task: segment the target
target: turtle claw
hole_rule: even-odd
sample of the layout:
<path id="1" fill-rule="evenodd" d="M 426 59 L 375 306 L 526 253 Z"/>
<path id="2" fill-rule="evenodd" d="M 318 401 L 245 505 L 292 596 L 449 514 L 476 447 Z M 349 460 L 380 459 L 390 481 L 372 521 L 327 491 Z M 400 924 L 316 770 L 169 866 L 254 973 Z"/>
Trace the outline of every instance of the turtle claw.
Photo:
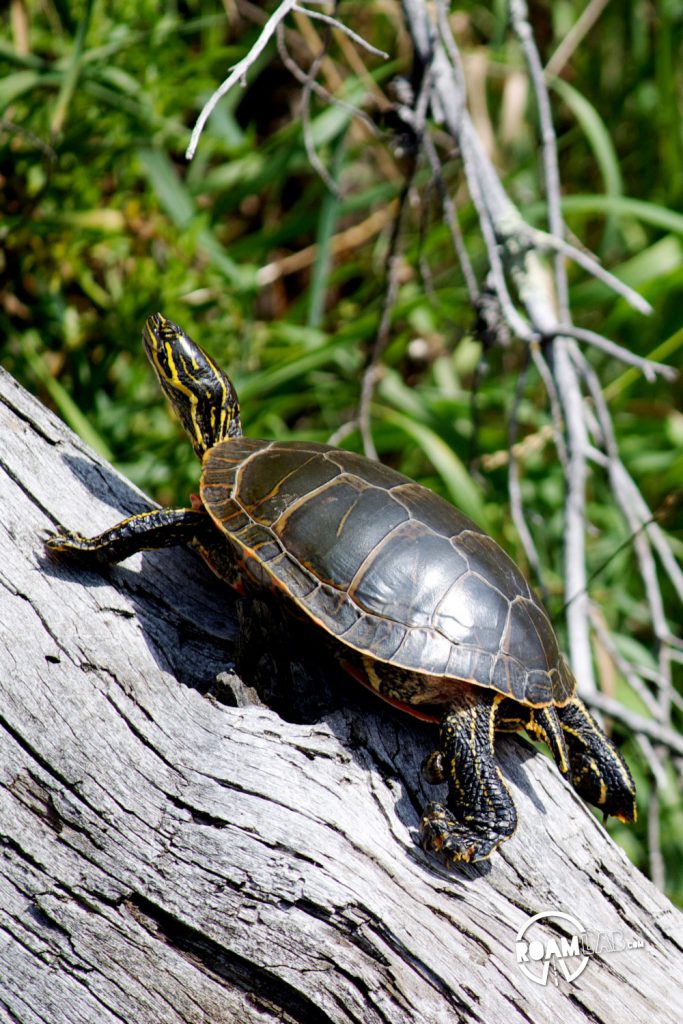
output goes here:
<path id="1" fill-rule="evenodd" d="M 424 779 L 431 784 L 435 785 L 446 781 L 447 777 L 446 769 L 442 752 L 438 749 L 433 751 L 422 761 L 421 771 Z"/>
<path id="2" fill-rule="evenodd" d="M 59 552 L 72 549 L 75 547 L 80 549 L 81 545 L 87 541 L 81 534 L 75 532 L 69 531 L 60 525 L 55 531 L 46 535 L 44 539 L 45 546 L 51 551 L 55 552 Z"/>
<path id="3" fill-rule="evenodd" d="M 44 540 L 45 548 L 50 556 L 59 560 L 66 559 L 72 564 L 86 569 L 96 567 L 101 569 L 105 565 L 107 560 L 100 553 L 96 538 L 88 538 L 75 531 L 70 531 L 60 526 L 53 533 L 49 533 Z"/>
<path id="4" fill-rule="evenodd" d="M 487 859 L 508 835 L 502 834 L 491 827 L 491 823 L 473 817 L 467 821 L 458 821 L 449 809 L 436 802 L 431 802 L 425 809 L 421 821 L 420 831 L 422 848 L 427 851 L 439 854 L 449 863 L 462 861 L 471 863 Z"/>

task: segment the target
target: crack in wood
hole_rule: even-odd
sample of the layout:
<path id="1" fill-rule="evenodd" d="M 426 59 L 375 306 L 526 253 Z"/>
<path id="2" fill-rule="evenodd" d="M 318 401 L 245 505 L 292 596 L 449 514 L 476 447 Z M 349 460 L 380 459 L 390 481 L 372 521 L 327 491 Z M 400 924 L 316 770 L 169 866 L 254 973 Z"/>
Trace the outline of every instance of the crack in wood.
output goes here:
<path id="1" fill-rule="evenodd" d="M 58 835 L 63 831 L 63 824 L 54 803 L 52 795 L 31 770 L 24 770 L 17 775 L 8 786 L 8 790 L 31 811 L 47 823 L 50 828 Z"/>
<path id="2" fill-rule="evenodd" d="M 280 1015 L 277 1019 L 287 1024 L 334 1024 L 333 1019 L 314 1001 L 269 969 L 242 956 L 213 940 L 204 933 L 186 924 L 142 895 L 134 894 L 123 905 L 148 932 L 169 945 L 224 985 L 237 987 L 251 996 L 257 1007 Z"/>

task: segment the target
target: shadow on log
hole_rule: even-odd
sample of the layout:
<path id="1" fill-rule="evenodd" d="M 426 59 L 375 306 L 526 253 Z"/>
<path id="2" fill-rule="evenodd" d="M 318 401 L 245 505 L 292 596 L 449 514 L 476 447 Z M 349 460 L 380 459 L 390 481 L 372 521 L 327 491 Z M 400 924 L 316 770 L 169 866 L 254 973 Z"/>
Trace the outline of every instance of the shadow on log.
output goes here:
<path id="1" fill-rule="evenodd" d="M 500 760 L 518 809 L 520 828 L 489 863 L 448 871 L 416 845 L 420 809 L 435 792 L 420 781 L 419 763 L 431 748 L 432 730 L 332 681 L 308 723 L 293 721 L 258 702 L 234 674 L 238 632 L 236 601 L 191 552 L 178 550 L 138 556 L 100 576 L 48 561 L 40 539 L 59 523 L 91 534 L 148 505 L 144 497 L 98 458 L 4 373 L 0 378 L 0 604 L 1 765 L 0 1017 L 14 1021 L 180 1024 L 230 1021 L 311 1024 L 449 1024 L 453 1022 L 679 1022 L 683 957 L 683 916 L 631 865 L 548 760 L 517 739 L 499 742 Z M 564 912 L 585 928 L 596 953 L 550 959 L 546 984 L 539 984 L 551 940 L 571 951 L 572 923 L 539 922 L 520 945 L 516 937 L 530 917 L 545 911 Z M 268 658 L 268 634 L 256 630 L 245 649 L 262 645 L 266 675 L 277 671 Z M 297 687 L 304 676 L 292 635 L 289 677 Z"/>

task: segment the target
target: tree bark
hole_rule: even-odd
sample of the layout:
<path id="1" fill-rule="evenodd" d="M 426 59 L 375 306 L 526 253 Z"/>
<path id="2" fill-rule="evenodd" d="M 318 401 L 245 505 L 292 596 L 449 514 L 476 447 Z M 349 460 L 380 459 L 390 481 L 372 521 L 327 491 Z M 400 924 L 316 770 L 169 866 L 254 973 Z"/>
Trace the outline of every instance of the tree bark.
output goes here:
<path id="1" fill-rule="evenodd" d="M 489 862 L 448 871 L 416 843 L 420 808 L 439 791 L 421 781 L 419 765 L 433 743 L 433 729 L 357 693 L 350 682 L 348 698 L 310 724 L 288 721 L 270 708 L 252 702 L 233 674 L 239 629 L 235 598 L 191 552 L 179 550 L 139 555 L 101 576 L 52 561 L 44 554 L 42 538 L 59 523 L 91 534 L 148 505 L 146 499 L 4 373 L 0 377 L 0 744 L 0 1019 L 14 1021 L 168 1024 L 217 1021 L 394 1024 L 465 1022 L 679 1022 L 683 958 L 683 917 L 630 863 L 545 757 L 514 737 L 497 745 L 521 820 L 517 832 Z M 543 911 L 567 912 L 590 932 L 645 942 L 643 947 L 593 953 L 575 981 L 552 968 L 545 986 L 527 977 L 544 962 L 518 963 L 517 935 L 530 917 Z M 562 931 L 539 924 L 537 935 L 558 940 Z"/>

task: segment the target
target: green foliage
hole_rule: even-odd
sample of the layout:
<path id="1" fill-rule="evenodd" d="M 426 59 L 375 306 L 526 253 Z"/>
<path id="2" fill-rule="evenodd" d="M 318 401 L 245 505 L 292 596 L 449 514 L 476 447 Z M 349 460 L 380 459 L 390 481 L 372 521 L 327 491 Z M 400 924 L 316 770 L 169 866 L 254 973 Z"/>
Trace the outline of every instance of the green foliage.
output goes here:
<path id="1" fill-rule="evenodd" d="M 409 54 L 386 5 L 342 3 L 339 11 L 355 29 L 393 54 L 388 64 L 359 52 L 367 71 L 359 77 L 334 41 L 321 81 L 372 114 L 378 135 L 352 122 L 347 109 L 312 99 L 311 136 L 320 157 L 341 184 L 341 198 L 333 197 L 310 166 L 295 105 L 301 90 L 269 48 L 250 72 L 248 84 L 222 100 L 209 122 L 192 165 L 182 156 L 201 104 L 255 40 L 259 26 L 244 19 L 231 28 L 221 2 L 49 2 L 23 7 L 0 41 L 0 168 L 4 208 L 0 323 L 3 365 L 61 414 L 82 436 L 161 502 L 179 501 L 196 486 L 197 464 L 166 413 L 138 341 L 146 315 L 158 309 L 178 321 L 232 373 L 240 395 L 246 431 L 255 436 L 327 438 L 356 414 L 360 376 L 382 315 L 388 235 L 410 156 L 383 109 L 391 102 L 391 77 L 411 71 Z M 572 269 L 572 308 L 577 322 L 613 338 L 639 354 L 683 364 L 680 296 L 683 283 L 682 159 L 680 53 L 683 2 L 613 3 L 550 84 L 559 141 L 565 211 L 572 233 L 653 304 L 656 313 L 646 320 L 582 272 Z M 407 225 L 389 341 L 373 408 L 373 435 L 383 458 L 448 496 L 491 531 L 523 565 L 524 555 L 511 523 L 507 498 L 508 420 L 525 355 L 520 346 L 484 353 L 474 336 L 472 311 L 426 171 L 417 178 L 422 207 Z M 487 72 L 476 115 L 480 129 L 489 127 L 506 185 L 526 217 L 542 225 L 544 210 L 533 102 L 510 103 L 524 65 L 506 27 L 506 3 L 457 5 L 458 41 Z M 683 428 L 681 381 L 651 383 L 602 354 L 594 354 L 625 461 L 682 554 Z M 627 528 L 611 502 L 606 481 L 596 474 L 590 485 L 592 591 L 612 637 L 640 659 L 652 658 L 653 641 Z M 564 486 L 550 437 L 544 391 L 531 373 L 518 411 L 523 497 L 542 560 L 550 610 L 561 611 Z M 683 863 L 674 853 L 683 833 L 680 789 L 672 780 L 662 799 L 663 848 L 671 892 L 683 894 Z M 534 27 L 547 60 L 586 6 L 578 0 L 533 4 Z M 650 777 L 637 744 L 627 751 L 640 781 L 641 825 L 614 831 L 636 862 L 647 869 L 645 831 Z M 459 209 L 468 249 L 480 275 L 485 261 L 471 208 Z M 458 195 L 459 169 L 453 161 L 446 183 Z M 614 694 L 628 702 L 630 692 L 616 672 Z M 293 47 L 304 63 L 312 57 L 300 41 Z M 342 443 L 359 447 L 359 435 L 351 431 Z"/>

